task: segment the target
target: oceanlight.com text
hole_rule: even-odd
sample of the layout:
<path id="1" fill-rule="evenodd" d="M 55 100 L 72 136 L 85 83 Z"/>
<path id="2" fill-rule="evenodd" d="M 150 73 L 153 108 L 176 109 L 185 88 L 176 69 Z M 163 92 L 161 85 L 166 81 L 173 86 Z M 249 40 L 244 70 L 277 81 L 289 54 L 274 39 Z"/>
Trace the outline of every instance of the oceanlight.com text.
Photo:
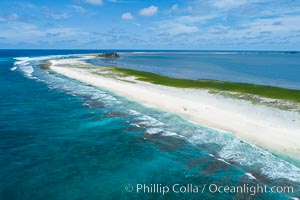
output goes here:
<path id="1" fill-rule="evenodd" d="M 175 184 L 171 185 L 159 184 L 153 183 L 155 184 L 136 184 L 134 185 L 128 184 L 124 187 L 126 192 L 133 192 L 143 194 L 159 194 L 164 195 L 168 193 L 179 193 L 183 194 L 188 193 L 201 194 L 207 192 L 215 194 L 219 193 L 220 194 L 224 193 L 233 194 L 238 194 L 236 193 L 255 195 L 261 193 L 293 193 L 294 191 L 293 186 L 287 186 L 289 185 L 281 186 L 271 186 L 256 184 L 257 185 L 243 184 L 238 186 L 234 186 L 214 184 L 201 184 L 203 185 L 187 184 L 184 185 L 180 184 Z"/>

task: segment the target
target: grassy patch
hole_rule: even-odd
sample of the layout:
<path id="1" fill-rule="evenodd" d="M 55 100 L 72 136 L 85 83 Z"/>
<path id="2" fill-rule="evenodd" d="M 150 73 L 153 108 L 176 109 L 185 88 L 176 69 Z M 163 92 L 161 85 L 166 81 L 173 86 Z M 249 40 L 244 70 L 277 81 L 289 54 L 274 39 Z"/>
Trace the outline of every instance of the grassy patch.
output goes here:
<path id="1" fill-rule="evenodd" d="M 263 97 L 275 99 L 287 100 L 300 103 L 300 90 L 291 89 L 271 86 L 252 84 L 245 83 L 229 82 L 214 80 L 210 80 L 202 79 L 198 80 L 180 79 L 163 76 L 154 73 L 121 68 L 112 68 L 111 71 L 117 73 L 124 75 L 133 76 L 138 80 L 166 86 L 176 87 L 181 88 L 189 88 L 210 89 L 233 92 L 256 95 Z"/>

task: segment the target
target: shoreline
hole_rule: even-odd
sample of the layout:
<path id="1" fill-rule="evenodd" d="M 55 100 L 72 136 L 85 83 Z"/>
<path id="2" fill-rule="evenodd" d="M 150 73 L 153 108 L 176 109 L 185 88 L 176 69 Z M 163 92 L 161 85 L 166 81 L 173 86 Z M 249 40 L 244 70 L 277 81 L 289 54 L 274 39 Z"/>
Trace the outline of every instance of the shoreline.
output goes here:
<path id="1" fill-rule="evenodd" d="M 106 76 L 105 71 L 98 67 L 86 63 L 84 59 L 74 58 L 72 59 L 50 60 L 50 69 L 69 78 L 107 90 L 119 95 L 151 107 L 180 115 L 191 121 L 216 129 L 228 131 L 234 135 L 246 141 L 275 152 L 291 156 L 300 160 L 300 145 L 298 144 L 300 140 L 300 123 L 299 125 L 300 115 L 294 116 L 289 112 L 281 111 L 259 105 L 252 105 L 247 102 L 239 100 L 226 98 L 213 94 L 209 94 L 206 90 L 183 88 L 178 88 L 159 85 L 137 80 L 133 77 L 124 78 L 116 76 L 117 77 Z M 291 118 L 290 117 L 297 118 L 294 122 Z"/>

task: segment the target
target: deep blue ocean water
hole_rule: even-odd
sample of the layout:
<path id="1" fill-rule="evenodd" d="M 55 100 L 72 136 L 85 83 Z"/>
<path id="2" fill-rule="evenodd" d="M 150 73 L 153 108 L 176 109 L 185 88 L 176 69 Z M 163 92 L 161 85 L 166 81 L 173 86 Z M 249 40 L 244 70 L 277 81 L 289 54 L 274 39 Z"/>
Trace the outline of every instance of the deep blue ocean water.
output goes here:
<path id="1" fill-rule="evenodd" d="M 15 65 L 15 57 L 25 56 L 29 57 L 81 53 L 89 53 L 98 51 L 43 50 L 45 51 L 13 50 L 9 51 L 0 51 L 0 167 L 0 199 L 136 199 L 289 199 L 294 196 L 299 198 L 300 168 L 283 160 L 281 156 L 275 156 L 269 152 L 243 141 L 229 133 L 212 129 L 194 124 L 176 115 L 149 108 L 123 98 L 106 91 L 86 85 L 38 67 L 40 61 L 36 59 Z M 125 186 L 129 184 L 134 185 L 139 184 L 161 184 L 171 187 L 175 184 L 185 185 L 190 184 L 203 186 L 213 184 L 226 186 L 254 185 L 258 184 L 265 185 L 269 188 L 275 185 L 283 186 L 290 185 L 294 187 L 294 193 L 261 193 L 254 195 L 249 194 L 210 193 L 207 188 L 203 193 L 177 193 L 171 192 L 163 196 L 160 194 L 125 192 Z M 251 175 L 257 178 L 252 180 Z"/>

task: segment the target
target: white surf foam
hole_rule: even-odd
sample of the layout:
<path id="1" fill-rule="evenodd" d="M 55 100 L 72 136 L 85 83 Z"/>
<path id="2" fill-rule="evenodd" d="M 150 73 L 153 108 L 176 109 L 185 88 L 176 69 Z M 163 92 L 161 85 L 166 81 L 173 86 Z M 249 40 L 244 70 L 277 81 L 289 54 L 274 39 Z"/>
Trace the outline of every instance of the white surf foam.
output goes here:
<path id="1" fill-rule="evenodd" d="M 132 115 L 140 115 L 141 113 L 135 110 L 129 110 L 128 113 Z"/>
<path id="2" fill-rule="evenodd" d="M 32 74 L 34 71 L 34 70 L 31 64 L 30 63 L 30 58 L 26 57 L 21 57 L 23 58 L 14 58 L 19 61 L 15 61 L 14 66 L 14 67 L 10 69 L 13 71 L 14 71 L 18 68 L 22 71 L 25 76 L 29 78 L 32 78 Z"/>
<path id="3" fill-rule="evenodd" d="M 27 77 L 32 77 L 32 74 L 34 71 L 33 67 L 28 63 L 24 63 L 24 64 L 19 65 L 19 67 L 24 73 Z"/>
<path id="4" fill-rule="evenodd" d="M 297 197 L 291 197 L 292 200 L 299 200 L 299 198 Z"/>
<path id="5" fill-rule="evenodd" d="M 157 134 L 163 132 L 163 129 L 157 128 L 150 128 L 146 129 L 146 132 L 149 134 Z"/>
<path id="6" fill-rule="evenodd" d="M 231 165 L 231 164 L 223 159 L 220 158 L 216 159 L 218 160 L 225 163 L 229 165 Z"/>
<path id="7" fill-rule="evenodd" d="M 12 71 L 14 71 L 18 68 L 15 66 L 9 69 Z"/>
<path id="8" fill-rule="evenodd" d="M 141 126 L 137 124 L 131 123 L 130 125 L 140 128 Z"/>
<path id="9" fill-rule="evenodd" d="M 300 169 L 297 167 L 287 162 L 276 157 L 270 153 L 254 145 L 243 142 L 242 144 L 239 139 L 233 139 L 226 144 L 225 144 L 221 151 L 219 152 L 219 156 L 227 160 L 231 160 L 237 162 L 242 165 L 250 167 L 254 169 L 259 170 L 265 175 L 269 177 L 274 179 L 279 178 L 285 178 L 296 182 L 300 182 Z"/>
<path id="10" fill-rule="evenodd" d="M 218 157 L 225 160 L 239 163 L 240 165 L 248 167 L 260 172 L 270 178 L 274 179 L 281 178 L 285 178 L 292 181 L 300 182 L 300 169 L 292 164 L 285 161 L 277 157 L 263 149 L 259 147 L 240 140 L 240 139 L 227 132 L 211 129 L 199 126 L 198 129 L 196 126 L 193 128 L 186 126 L 185 129 L 180 132 L 190 143 L 197 145 L 206 144 L 213 145 L 217 145 L 221 148 L 217 153 Z"/>
<path id="11" fill-rule="evenodd" d="M 138 117 L 138 120 L 140 120 L 139 124 L 145 125 L 148 126 L 160 126 L 165 124 L 159 121 L 154 118 L 147 115 L 143 115 L 140 117 Z"/>
<path id="12" fill-rule="evenodd" d="M 167 131 L 165 131 L 161 134 L 164 136 L 181 136 L 177 134 L 178 133 Z"/>
<path id="13" fill-rule="evenodd" d="M 256 177 L 255 177 L 250 173 L 245 173 L 249 178 L 250 179 L 256 179 Z"/>
<path id="14" fill-rule="evenodd" d="M 33 67 L 30 63 L 31 60 L 33 60 L 33 58 L 25 57 L 16 57 L 18 58 L 13 58 L 16 60 L 18 60 L 14 62 L 14 67 L 10 69 L 13 71 L 14 71 L 18 68 L 19 68 L 21 72 L 22 71 L 25 76 L 29 78 L 35 78 L 32 75 L 32 74 L 34 71 Z"/>

